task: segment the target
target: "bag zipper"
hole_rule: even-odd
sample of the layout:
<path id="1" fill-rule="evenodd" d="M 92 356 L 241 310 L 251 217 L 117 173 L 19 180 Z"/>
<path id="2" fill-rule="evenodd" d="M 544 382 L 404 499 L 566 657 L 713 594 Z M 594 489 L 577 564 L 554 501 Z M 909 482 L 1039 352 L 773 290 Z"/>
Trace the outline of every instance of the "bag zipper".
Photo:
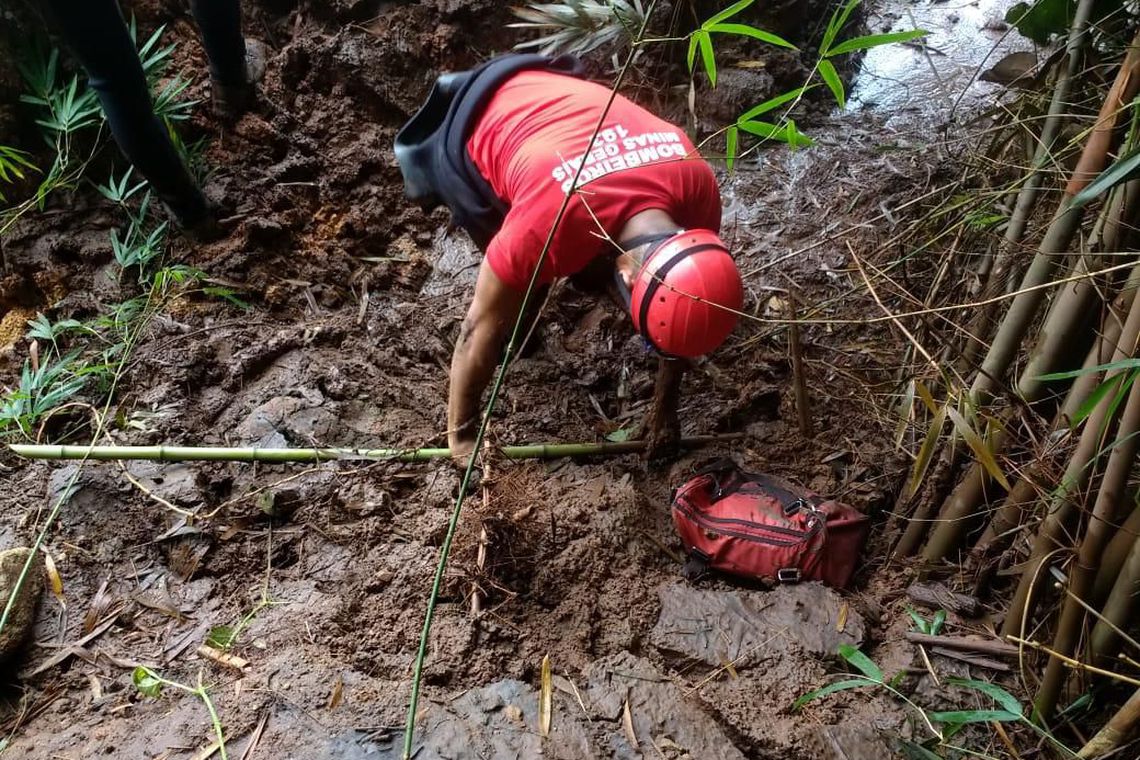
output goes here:
<path id="1" fill-rule="evenodd" d="M 689 514 L 699 521 L 703 520 L 713 523 L 735 524 L 747 527 L 755 526 L 759 529 L 803 539 L 809 538 L 818 532 L 818 524 L 814 529 L 798 530 L 768 525 L 742 519 L 717 517 L 697 512 L 696 508 L 691 506 L 684 495 L 679 495 L 674 499 L 674 503 L 679 506 L 683 502 Z"/>
<path id="2" fill-rule="evenodd" d="M 771 527 L 747 521 L 719 518 L 712 518 L 701 514 L 680 499 L 677 499 L 673 505 L 701 527 L 714 530 L 719 534 L 763 544 L 785 547 L 792 547 L 800 545 L 809 537 L 809 533 L 792 531 L 781 529 L 773 532 L 790 533 L 800 537 L 800 540 L 785 540 L 758 536 L 737 531 L 723 529 L 715 525 L 716 521 L 738 523 L 751 526 L 756 526 L 756 530 L 767 530 Z"/>

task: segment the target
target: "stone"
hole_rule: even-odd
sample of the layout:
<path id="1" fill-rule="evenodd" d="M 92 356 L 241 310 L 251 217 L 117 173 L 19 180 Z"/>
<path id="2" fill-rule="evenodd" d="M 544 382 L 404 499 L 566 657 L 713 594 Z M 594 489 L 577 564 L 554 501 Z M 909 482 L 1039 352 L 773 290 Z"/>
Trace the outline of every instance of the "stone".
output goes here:
<path id="1" fill-rule="evenodd" d="M 588 730 L 581 709 L 571 697 L 556 690 L 553 695 L 551 731 L 547 738 L 540 737 L 538 727 L 538 693 L 533 687 L 516 680 L 503 680 L 484 687 L 468 690 L 452 701 L 421 703 L 422 716 L 417 726 L 415 757 L 419 760 L 481 760 L 485 758 L 545 758 L 549 760 L 584 760 L 604 757 L 591 748 Z M 391 743 L 379 747 L 376 756 L 395 759 L 400 756 L 402 734 L 392 738 Z"/>
<path id="2" fill-rule="evenodd" d="M 737 670 L 743 670 L 775 653 L 786 652 L 794 647 L 806 654 L 818 657 L 833 657 L 841 643 L 859 647 L 864 639 L 866 626 L 862 616 L 848 606 L 841 631 L 839 624 L 845 602 L 834 590 L 815 582 L 779 586 L 771 591 L 734 590 L 730 591 L 699 589 L 682 581 L 662 587 L 659 593 L 662 611 L 650 635 L 650 642 L 665 654 L 718 668 L 731 661 Z"/>
<path id="3" fill-rule="evenodd" d="M 3 629 L 0 633 L 0 663 L 17 651 L 32 633 L 35 622 L 37 605 L 43 590 L 42 560 L 37 557 L 30 568 Z M 10 549 L 0 552 L 0 610 L 7 606 L 9 599 L 32 549 L 23 547 Z"/>
<path id="4" fill-rule="evenodd" d="M 665 756 L 679 760 L 745 760 L 746 756 L 733 742 L 712 716 L 702 708 L 699 698 L 687 696 L 681 688 L 655 668 L 651 663 L 628 652 L 622 652 L 592 664 L 585 670 L 587 685 L 583 693 L 583 700 L 601 731 L 605 750 L 600 756 L 624 760 L 637 758 Z M 632 746 L 623 724 L 623 715 L 627 701 L 636 747 Z"/>

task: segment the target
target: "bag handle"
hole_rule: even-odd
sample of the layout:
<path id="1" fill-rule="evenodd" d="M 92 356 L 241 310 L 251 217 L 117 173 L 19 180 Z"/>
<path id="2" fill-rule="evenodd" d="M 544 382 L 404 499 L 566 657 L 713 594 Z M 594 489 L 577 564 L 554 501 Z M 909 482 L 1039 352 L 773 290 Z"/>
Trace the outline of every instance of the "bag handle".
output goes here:
<path id="1" fill-rule="evenodd" d="M 811 498 L 795 494 L 780 486 L 767 476 L 741 470 L 731 459 L 721 458 L 698 470 L 696 474 L 711 476 L 715 487 L 712 500 L 714 502 L 738 492 L 745 484 L 757 484 L 775 496 L 782 506 L 785 516 L 790 517 L 802 509 L 816 510 L 818 504 Z"/>

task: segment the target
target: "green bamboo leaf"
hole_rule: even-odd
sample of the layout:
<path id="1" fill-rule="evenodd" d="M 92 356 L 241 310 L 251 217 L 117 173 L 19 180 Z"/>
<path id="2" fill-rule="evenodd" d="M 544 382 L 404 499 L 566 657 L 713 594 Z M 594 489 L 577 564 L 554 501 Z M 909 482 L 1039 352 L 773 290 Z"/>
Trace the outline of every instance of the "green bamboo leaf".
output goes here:
<path id="1" fill-rule="evenodd" d="M 738 14 L 752 4 L 755 0 L 739 0 L 711 17 L 702 24 L 702 29 L 707 29 Z"/>
<path id="2" fill-rule="evenodd" d="M 974 454 L 979 463 L 983 466 L 992 478 L 1008 491 L 1011 487 L 1006 477 L 999 467 L 993 454 L 987 445 L 963 417 L 954 409 L 947 405 L 946 410 L 953 423 Z"/>
<path id="3" fill-rule="evenodd" d="M 1080 208 L 1113 188 L 1140 175 L 1140 147 L 1116 160 L 1113 164 L 1102 172 L 1082 190 L 1073 197 L 1069 208 Z"/>
<path id="4" fill-rule="evenodd" d="M 831 61 L 824 58 L 819 61 L 818 65 L 819 73 L 831 91 L 839 108 L 844 109 L 846 104 L 844 87 L 839 75 Z"/>
<path id="5" fill-rule="evenodd" d="M 877 683 L 883 683 L 884 677 L 880 668 L 866 655 L 854 646 L 847 644 L 841 644 L 838 648 L 839 654 L 850 664 L 859 670 L 865 676 L 869 679 Z"/>
<path id="6" fill-rule="evenodd" d="M 939 609 L 935 614 L 929 626 L 931 635 L 938 635 L 941 631 L 947 619 L 947 612 L 943 609 Z"/>
<path id="7" fill-rule="evenodd" d="M 903 739 L 899 739 L 899 745 L 907 760 L 944 760 L 941 756 L 933 752 L 929 749 L 921 745 L 911 741 Z"/>
<path id="8" fill-rule="evenodd" d="M 905 493 L 905 498 L 909 498 L 916 493 L 923 480 L 932 460 L 945 423 L 947 407 L 943 406 L 936 412 L 921 446 L 916 456 L 911 476 L 906 486 Z"/>
<path id="9" fill-rule="evenodd" d="M 761 115 L 766 113 L 783 105 L 789 101 L 798 99 L 806 92 L 811 89 L 811 85 L 807 87 L 797 87 L 773 98 L 770 98 L 759 105 L 753 106 L 743 113 L 735 120 L 738 124 L 743 121 L 750 121 Z"/>
<path id="10" fill-rule="evenodd" d="M 939 411 L 940 407 L 936 402 L 928 388 L 920 381 L 916 381 L 915 390 L 926 407 L 933 415 Z"/>
<path id="11" fill-rule="evenodd" d="M 831 17 L 822 39 L 820 48 L 821 54 L 825 56 L 829 50 L 831 45 L 847 22 L 854 10 L 862 0 L 849 0 L 842 9 L 838 9 Z"/>
<path id="12" fill-rule="evenodd" d="M 809 702 L 837 692 L 857 688 L 876 685 L 874 682 L 861 678 L 856 678 L 835 682 L 807 693 L 798 698 L 793 704 L 793 710 L 798 710 L 805 704 Z"/>
<path id="13" fill-rule="evenodd" d="M 921 633 L 926 634 L 930 634 L 930 628 L 928 622 L 911 607 L 907 605 L 906 610 L 914 623 L 917 630 Z"/>
<path id="14" fill-rule="evenodd" d="M 699 43 L 699 36 L 700 32 L 694 31 L 689 37 L 689 44 L 687 56 L 687 66 L 690 74 L 694 72 L 695 59 L 697 50 Z"/>
<path id="15" fill-rule="evenodd" d="M 1085 368 L 1069 371 L 1053 373 L 1038 376 L 1037 380 L 1048 381 L 1077 378 L 1084 375 L 1098 373 L 1104 371 L 1112 371 L 1122 369 L 1135 369 L 1140 368 L 1140 356 Z"/>
<path id="16" fill-rule="evenodd" d="M 996 721 L 1001 722 L 1007 722 L 1020 720 L 1022 716 L 1018 713 L 1014 713 L 1003 710 L 966 710 L 962 711 L 936 712 L 928 714 L 933 722 L 953 724 L 963 724 Z"/>
<path id="17" fill-rule="evenodd" d="M 926 30 L 916 29 L 914 30 L 857 37 L 844 41 L 828 51 L 825 57 L 832 57 L 852 52 L 864 50 L 883 45 L 904 42 L 926 36 L 930 33 Z"/>
<path id="18" fill-rule="evenodd" d="M 727 167 L 730 173 L 733 171 L 738 149 L 739 129 L 736 125 L 726 128 L 726 157 Z"/>
<path id="19" fill-rule="evenodd" d="M 799 50 L 796 46 L 781 37 L 750 25 L 733 23 L 729 24 L 721 23 L 707 27 L 708 32 L 726 33 L 754 38 L 775 46 L 795 50 Z"/>
<path id="20" fill-rule="evenodd" d="M 1004 689 L 990 682 L 973 679 L 950 678 L 946 680 L 952 685 L 981 692 L 995 700 L 1004 710 L 1020 716 L 1023 710 L 1022 705 L 1016 697 Z"/>
<path id="21" fill-rule="evenodd" d="M 711 37 L 708 32 L 699 32 L 698 45 L 701 54 L 704 67 L 711 84 L 715 89 L 717 75 L 717 71 L 713 47 Z"/>
<path id="22" fill-rule="evenodd" d="M 1106 396 L 1117 388 L 1124 377 L 1124 373 L 1118 373 L 1101 382 L 1097 387 L 1079 407 L 1075 412 L 1072 422 L 1073 427 L 1078 425 L 1089 417 Z"/>

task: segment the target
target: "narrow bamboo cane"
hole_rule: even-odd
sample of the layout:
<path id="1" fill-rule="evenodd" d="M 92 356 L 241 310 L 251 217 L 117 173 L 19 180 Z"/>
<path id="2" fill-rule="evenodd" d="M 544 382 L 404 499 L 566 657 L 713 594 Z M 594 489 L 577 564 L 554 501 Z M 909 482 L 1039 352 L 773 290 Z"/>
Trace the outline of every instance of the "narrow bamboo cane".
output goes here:
<path id="1" fill-rule="evenodd" d="M 1127 480 L 1135 459 L 1140 438 L 1140 385 L 1134 384 L 1131 388 L 1086 531 L 1079 548 L 1076 562 L 1070 572 L 1069 587 L 1070 595 L 1066 595 L 1052 649 L 1063 656 L 1072 656 L 1076 649 L 1085 618 L 1085 611 L 1080 601 L 1088 598 L 1103 551 L 1110 537 L 1111 524 L 1127 485 Z M 1035 700 L 1035 711 L 1044 719 L 1051 718 L 1065 681 L 1066 673 L 1061 659 L 1051 656 Z"/>
<path id="2" fill-rule="evenodd" d="M 1130 551 L 1117 577 L 1107 600 L 1102 608 L 1101 615 L 1090 636 L 1088 661 L 1096 663 L 1110 655 L 1119 637 L 1118 629 L 1128 624 L 1135 609 L 1140 589 L 1140 540 L 1134 542 Z"/>
<path id="3" fill-rule="evenodd" d="M 1099 115 L 1066 186 L 1062 200 L 1032 262 L 1021 281 L 1021 292 L 1012 302 L 998 329 L 971 389 L 971 395 L 979 405 L 984 405 L 996 390 L 1020 347 L 1047 292 L 1037 287 L 1050 279 L 1062 255 L 1066 254 L 1083 217 L 1082 210 L 1071 208 L 1072 197 L 1086 186 L 1105 166 L 1115 127 L 1125 106 L 1135 95 L 1140 85 L 1140 30 L 1130 46 L 1112 87 L 1105 99 Z"/>
<path id="4" fill-rule="evenodd" d="M 1113 716 L 1099 732 L 1078 752 L 1077 757 L 1081 760 L 1090 760 L 1103 757 L 1113 752 L 1119 748 L 1126 742 L 1140 720 L 1140 690 L 1137 690 Z"/>
<path id="5" fill-rule="evenodd" d="M 57 445 L 33 445 L 15 444 L 8 447 L 16 454 L 25 458 L 63 460 L 86 459 L 98 461 L 125 460 L 144 460 L 170 462 L 201 461 L 266 462 L 280 463 L 344 460 L 388 460 L 408 462 L 446 458 L 452 456 L 449 448 L 389 449 L 340 448 L 272 448 L 238 447 Z M 504 446 L 498 450 L 504 457 L 512 459 L 547 459 L 568 457 L 617 455 L 645 451 L 646 441 L 634 441 L 585 443 L 552 443 Z M 684 448 L 694 448 L 741 439 L 741 433 L 683 438 L 678 444 Z"/>
<path id="6" fill-rule="evenodd" d="M 1011 280 L 1014 255 L 1024 235 L 1042 185 L 1044 171 L 1053 159 L 1052 153 L 1062 124 L 1067 114 L 1072 83 L 1079 75 L 1083 65 L 1083 51 L 1086 41 L 1086 32 L 1094 0 L 1081 0 L 1076 10 L 1066 45 L 1066 65 L 1058 77 L 1033 158 L 1029 175 L 1020 189 L 992 271 L 988 276 L 984 293 L 998 296 L 1006 280 Z M 978 311 L 972 322 L 970 332 L 972 336 L 962 354 L 964 367 L 971 367 L 982 347 L 980 340 L 991 332 L 991 326 L 997 306 L 997 302 Z"/>
<path id="7" fill-rule="evenodd" d="M 1108 412 L 1112 399 L 1106 396 L 1087 419 L 1058 489 L 1047 497 L 1046 517 L 1035 537 L 1029 561 L 1026 565 L 1003 625 L 1003 635 L 1014 635 L 1020 632 L 1022 620 L 1032 615 L 1032 605 L 1028 604 L 1028 600 L 1037 598 L 1043 578 L 1039 571 L 1043 562 L 1057 547 L 1062 545 L 1075 509 L 1074 499 L 1090 480 L 1102 442 L 1112 431 Z M 1122 333 L 1120 346 L 1114 353 L 1114 362 L 1133 355 L 1140 335 L 1140 291 L 1134 298 Z M 1121 372 L 1116 371 L 1106 374 L 1107 381 Z"/>
<path id="8" fill-rule="evenodd" d="M 1134 506 L 1131 512 L 1116 529 L 1103 554 L 1089 601 L 1095 607 L 1100 608 L 1108 598 L 1140 533 L 1140 506 Z"/>

